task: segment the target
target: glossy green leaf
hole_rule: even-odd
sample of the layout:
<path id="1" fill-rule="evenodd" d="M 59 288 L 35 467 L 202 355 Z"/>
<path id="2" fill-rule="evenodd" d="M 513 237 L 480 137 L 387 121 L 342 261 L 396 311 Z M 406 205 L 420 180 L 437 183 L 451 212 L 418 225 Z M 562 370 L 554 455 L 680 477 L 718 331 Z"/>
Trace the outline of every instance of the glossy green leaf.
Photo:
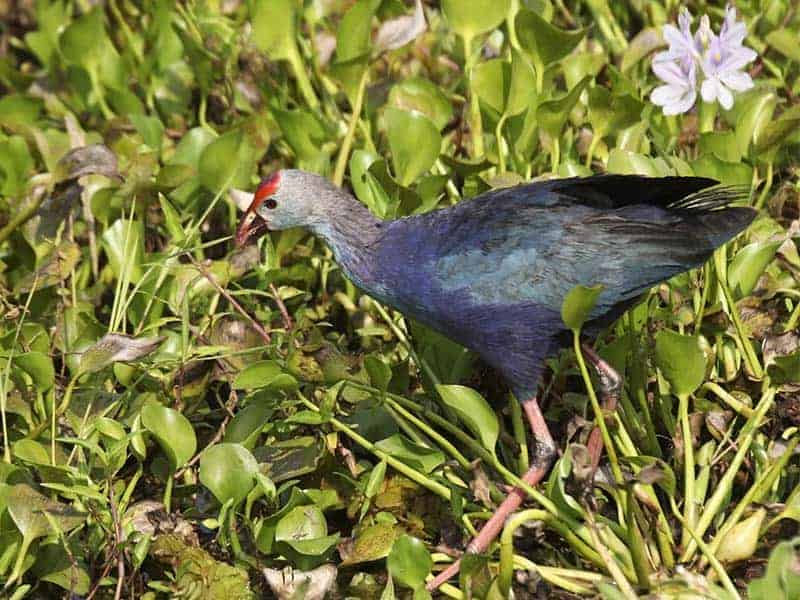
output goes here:
<path id="1" fill-rule="evenodd" d="M 440 130 L 450 122 L 453 116 L 453 108 L 451 103 L 440 87 L 435 85 L 432 81 L 421 77 L 409 77 L 393 85 L 389 94 L 388 105 L 407 111 L 416 111 L 428 117 L 436 126 Z"/>
<path id="2" fill-rule="evenodd" d="M 735 134 L 740 154 L 746 154 L 751 144 L 758 145 L 765 128 L 771 120 L 778 102 L 778 97 L 773 91 L 759 89 L 748 95 L 740 105 L 738 118 L 735 127 Z"/>
<path id="3" fill-rule="evenodd" d="M 430 473 L 444 462 L 445 458 L 442 452 L 417 444 L 400 434 L 396 434 L 375 443 L 375 448 L 401 461 L 416 469 L 426 473 Z"/>
<path id="4" fill-rule="evenodd" d="M 141 422 L 144 428 L 153 435 L 170 461 L 172 472 L 184 465 L 195 453 L 197 446 L 196 436 L 192 425 L 184 415 L 173 409 L 157 404 L 149 404 L 141 410 Z"/>
<path id="5" fill-rule="evenodd" d="M 424 585 L 426 576 L 430 573 L 433 563 L 430 554 L 422 541 L 407 534 L 397 539 L 394 543 L 387 559 L 387 567 L 393 579 L 404 586 L 415 589 Z"/>
<path id="6" fill-rule="evenodd" d="M 520 113 L 529 107 L 535 95 L 535 79 L 533 70 L 525 57 L 518 52 L 512 50 L 512 59 L 510 63 L 502 59 L 495 59 L 481 63 L 474 68 L 473 75 L 472 87 L 482 101 L 500 115 L 513 116 Z"/>
<path id="7" fill-rule="evenodd" d="M 631 126 L 638 122 L 644 106 L 638 99 L 626 94 L 621 96 L 615 95 L 605 87 L 595 86 L 589 92 L 589 119 L 595 134 L 603 137 L 610 133 L 614 133 Z"/>
<path id="8" fill-rule="evenodd" d="M 767 241 L 765 242 L 755 242 L 747 245 L 738 251 L 728 268 L 728 282 L 735 298 L 742 298 L 750 295 L 766 268 L 773 259 L 782 242 L 778 241 Z"/>
<path id="9" fill-rule="evenodd" d="M 199 478 L 202 484 L 212 492 L 221 505 L 231 501 L 234 507 L 239 505 L 247 496 L 255 484 L 255 475 L 259 470 L 258 464 L 252 454 L 244 446 L 234 443 L 222 443 L 211 447 L 203 452 L 200 459 Z"/>
<path id="10" fill-rule="evenodd" d="M 397 204 L 383 188 L 377 178 L 370 171 L 370 167 L 377 162 L 383 160 L 377 154 L 357 148 L 352 154 L 349 162 L 350 178 L 356 197 L 368 207 L 373 214 L 380 218 L 386 218 L 391 216 L 396 212 Z"/>
<path id="11" fill-rule="evenodd" d="M 297 389 L 298 384 L 295 378 L 287 373 L 277 362 L 270 360 L 256 362 L 248 366 L 235 377 L 233 385 L 234 389 L 258 389 L 262 388 L 291 391 Z"/>
<path id="12" fill-rule="evenodd" d="M 40 391 L 46 391 L 53 387 L 55 380 L 55 371 L 52 360 L 48 355 L 42 352 L 32 351 L 14 355 L 13 362 L 17 366 L 24 371 L 30 376 L 35 388 Z"/>
<path id="13" fill-rule="evenodd" d="M 602 293 L 604 286 L 598 284 L 590 287 L 581 285 L 577 285 L 570 290 L 564 299 L 561 309 L 561 316 L 562 320 L 568 328 L 574 331 L 580 330 L 584 323 L 588 320 L 600 294 Z"/>
<path id="14" fill-rule="evenodd" d="M 65 504 L 51 500 L 27 484 L 19 484 L 11 486 L 3 484 L 2 493 L 2 499 L 14 523 L 25 538 L 32 540 L 53 533 L 53 529 L 44 513 L 48 514 L 65 534 L 84 522 L 86 515 Z"/>
<path id="15" fill-rule="evenodd" d="M 273 408 L 266 403 L 262 402 L 255 402 L 238 411 L 225 430 L 223 441 L 229 443 L 236 443 L 240 444 L 249 450 L 252 450 L 260 433 L 269 422 L 270 418 L 273 413 Z"/>
<path id="16" fill-rule="evenodd" d="M 488 32 L 500 25 L 506 17 L 511 7 L 511 0 L 442 0 L 442 9 L 450 28 L 463 38 L 471 39 L 478 35 Z"/>
<path id="17" fill-rule="evenodd" d="M 664 329 L 656 335 L 655 352 L 656 364 L 664 377 L 669 383 L 673 393 L 677 395 L 687 395 L 693 393 L 703 382 L 706 369 L 706 359 L 697 337 L 680 334 L 671 330 Z"/>
<path id="18" fill-rule="evenodd" d="M 724 161 L 712 154 L 707 154 L 691 162 L 691 167 L 696 175 L 715 179 L 726 185 L 733 185 L 746 186 L 752 184 L 753 171 L 753 167 L 743 162 L 730 162 Z"/>
<path id="19" fill-rule="evenodd" d="M 457 385 L 437 385 L 436 388 L 444 404 L 451 408 L 459 418 L 481 442 L 484 447 L 491 452 L 494 452 L 499 433 L 499 425 L 496 414 L 486 400 L 476 391 L 468 387 Z"/>
<path id="20" fill-rule="evenodd" d="M 538 122 L 541 128 L 554 138 L 559 136 L 568 118 L 570 113 L 578 101 L 582 92 L 589 82 L 589 78 L 586 77 L 568 93 L 558 99 L 546 101 L 540 104 L 537 109 L 536 114 Z"/>
<path id="21" fill-rule="evenodd" d="M 550 24 L 534 11 L 522 8 L 516 16 L 515 25 L 517 36 L 522 47 L 530 54 L 535 66 L 539 68 L 547 66 L 565 57 L 578 45 L 585 35 L 585 30 L 568 31 L 562 30 Z"/>
<path id="22" fill-rule="evenodd" d="M 432 121 L 421 113 L 404 111 L 394 108 L 387 108 L 384 113 L 387 136 L 391 153 L 394 171 L 400 185 L 406 187 L 413 183 L 418 177 L 428 171 L 438 158 L 442 141 L 438 130 Z"/>
<path id="23" fill-rule="evenodd" d="M 138 283 L 143 274 L 142 266 L 144 262 L 144 224 L 139 219 L 132 221 L 127 218 L 119 218 L 104 233 L 102 237 L 102 245 L 111 267 L 116 277 L 127 279 L 134 284 Z"/>

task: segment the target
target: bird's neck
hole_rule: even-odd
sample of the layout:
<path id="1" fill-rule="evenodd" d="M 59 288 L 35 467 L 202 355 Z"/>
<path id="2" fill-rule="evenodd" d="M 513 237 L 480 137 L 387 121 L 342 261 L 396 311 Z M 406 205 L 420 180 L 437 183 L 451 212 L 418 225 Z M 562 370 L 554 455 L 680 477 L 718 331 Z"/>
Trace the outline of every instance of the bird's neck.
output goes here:
<path id="1" fill-rule="evenodd" d="M 386 224 L 376 217 L 361 203 L 347 192 L 337 189 L 335 193 L 324 199 L 327 204 L 325 214 L 311 223 L 310 230 L 324 240 L 330 247 L 336 260 L 348 277 L 357 285 L 368 290 L 374 278 L 375 263 L 374 258 L 375 247 L 382 234 L 382 227 Z"/>

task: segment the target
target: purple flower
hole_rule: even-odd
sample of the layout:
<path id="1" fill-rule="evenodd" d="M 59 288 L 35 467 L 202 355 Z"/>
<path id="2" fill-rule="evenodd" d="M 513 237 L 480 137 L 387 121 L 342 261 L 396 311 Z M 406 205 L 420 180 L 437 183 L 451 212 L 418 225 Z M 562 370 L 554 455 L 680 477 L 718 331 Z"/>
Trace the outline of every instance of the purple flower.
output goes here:
<path id="1" fill-rule="evenodd" d="M 705 102 L 718 101 L 723 108 L 728 109 L 733 106 L 733 92 L 740 92 L 753 87 L 752 79 L 742 69 L 757 56 L 754 51 L 742 45 L 747 32 L 745 23 L 736 21 L 736 10 L 729 4 L 719 36 L 712 32 L 708 15 L 702 17 L 697 32 L 693 35 L 691 31 L 691 14 L 684 8 L 678 17 L 678 27 L 669 24 L 664 26 L 663 32 L 669 48 L 655 56 L 652 65 L 653 71 L 665 84 L 655 88 L 651 94 L 651 101 L 662 108 L 665 115 L 673 115 L 687 112 L 695 104 L 698 88 Z M 702 74 L 702 82 L 698 81 Z"/>
<path id="2" fill-rule="evenodd" d="M 706 102 L 718 101 L 723 108 L 727 110 L 733 106 L 733 91 L 740 92 L 752 88 L 754 84 L 750 75 L 742 70 L 749 63 L 757 57 L 756 52 L 742 45 L 746 32 L 744 23 L 736 22 L 736 10 L 729 5 L 726 10 L 726 17 L 718 36 L 711 35 L 702 58 L 701 66 L 705 78 L 701 87 L 701 95 Z"/>

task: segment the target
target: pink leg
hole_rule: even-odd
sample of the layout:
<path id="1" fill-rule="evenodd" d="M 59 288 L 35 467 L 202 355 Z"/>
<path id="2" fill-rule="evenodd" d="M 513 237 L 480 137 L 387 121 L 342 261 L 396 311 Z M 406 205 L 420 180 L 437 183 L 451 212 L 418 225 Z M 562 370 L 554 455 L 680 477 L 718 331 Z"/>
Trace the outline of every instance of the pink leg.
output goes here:
<path id="1" fill-rule="evenodd" d="M 531 486 L 536 485 L 546 474 L 553 462 L 557 450 L 536 400 L 533 398 L 522 403 L 536 442 L 536 448 L 531 467 L 522 477 L 523 481 Z M 522 488 L 515 487 L 466 548 L 466 552 L 476 554 L 484 552 L 502 530 L 508 517 L 518 509 L 527 494 Z M 460 559 L 448 567 L 427 584 L 428 591 L 433 591 L 459 572 L 460 564 Z"/>
<path id="2" fill-rule="evenodd" d="M 589 346 L 584 344 L 582 350 L 584 355 L 597 371 L 600 379 L 600 391 L 602 402 L 602 407 L 604 411 L 612 412 L 616 409 L 619 398 L 622 383 L 620 375 Z M 590 434 L 587 444 L 591 461 L 593 475 L 598 467 L 603 448 L 603 443 L 600 430 L 596 425 Z"/>

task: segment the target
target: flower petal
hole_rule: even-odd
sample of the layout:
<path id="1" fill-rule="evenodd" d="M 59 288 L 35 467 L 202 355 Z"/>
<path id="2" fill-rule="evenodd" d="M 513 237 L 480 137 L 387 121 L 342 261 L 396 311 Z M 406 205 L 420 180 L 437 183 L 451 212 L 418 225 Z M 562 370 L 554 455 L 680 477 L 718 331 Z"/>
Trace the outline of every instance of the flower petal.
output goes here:
<path id="1" fill-rule="evenodd" d="M 704 80 L 701 86 L 701 95 L 704 101 L 710 103 L 716 101 L 718 94 L 718 82 L 716 78 L 712 77 Z"/>
<path id="2" fill-rule="evenodd" d="M 728 110 L 732 109 L 733 103 L 733 95 L 731 91 L 726 87 L 719 82 L 717 85 L 718 95 L 717 93 L 718 100 L 723 109 Z"/>
<path id="3" fill-rule="evenodd" d="M 720 71 L 738 70 L 741 69 L 754 60 L 757 56 L 757 52 L 745 47 L 739 47 L 734 49 L 729 49 L 723 61 L 719 66 Z"/>
<path id="4" fill-rule="evenodd" d="M 727 71 L 719 75 L 721 82 L 726 86 L 737 92 L 745 91 L 753 87 L 754 85 L 753 81 L 749 74 L 741 71 Z"/>
<path id="5" fill-rule="evenodd" d="M 688 77 L 682 70 L 678 64 L 670 61 L 671 62 L 653 62 L 652 69 L 656 76 L 667 84 L 676 85 L 686 87 L 689 83 Z"/>
<path id="6" fill-rule="evenodd" d="M 691 109 L 695 102 L 697 96 L 696 91 L 693 89 L 688 91 L 677 101 L 670 106 L 670 110 L 675 112 L 670 112 L 669 114 L 681 114 L 686 112 Z M 667 114 L 666 109 L 664 110 L 665 114 Z"/>
<path id="7" fill-rule="evenodd" d="M 677 101 L 684 94 L 685 89 L 678 86 L 668 85 L 663 85 L 654 89 L 651 93 L 650 99 L 653 104 L 660 106 L 665 106 Z"/>

